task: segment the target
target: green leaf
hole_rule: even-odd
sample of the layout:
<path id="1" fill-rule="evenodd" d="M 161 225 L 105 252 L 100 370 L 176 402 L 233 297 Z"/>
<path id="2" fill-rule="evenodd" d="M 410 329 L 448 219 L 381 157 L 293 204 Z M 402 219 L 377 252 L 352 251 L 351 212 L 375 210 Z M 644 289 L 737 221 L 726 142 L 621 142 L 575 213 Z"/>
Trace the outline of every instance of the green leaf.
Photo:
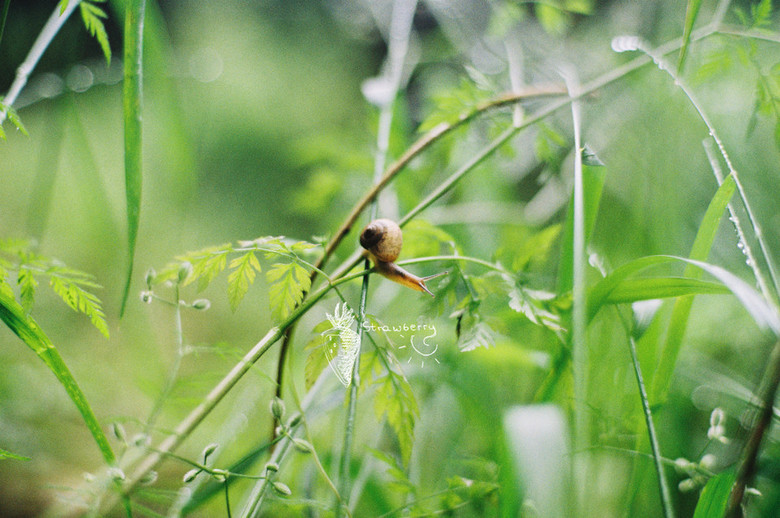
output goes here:
<path id="1" fill-rule="evenodd" d="M 253 251 L 250 251 L 242 256 L 234 259 L 230 263 L 230 268 L 234 270 L 228 275 L 228 288 L 229 302 L 232 310 L 235 311 L 247 292 L 249 287 L 254 281 L 257 272 L 261 271 L 260 265 Z"/>
<path id="2" fill-rule="evenodd" d="M 32 460 L 28 457 L 27 457 L 15 454 L 1 448 L 0 449 L 0 460 L 4 459 L 8 459 L 21 460 L 23 461 Z"/>
<path id="3" fill-rule="evenodd" d="M 24 136 L 30 136 L 23 124 L 17 113 L 14 109 L 10 107 L 6 107 L 6 111 L 8 119 Z"/>
<path id="4" fill-rule="evenodd" d="M 120 313 L 123 314 L 129 295 L 131 284 L 136 244 L 140 218 L 142 186 L 142 67 L 144 0 L 129 0 L 126 5 L 126 12 L 124 32 L 124 62 L 123 99 L 124 128 L 125 187 L 127 214 L 127 245 L 128 263 Z"/>
<path id="5" fill-rule="evenodd" d="M 316 326 L 313 331 L 315 333 L 313 337 L 306 345 L 305 350 L 310 352 L 306 357 L 305 368 L 305 381 L 307 390 L 312 387 L 321 373 L 328 365 L 328 360 L 326 352 L 326 346 L 328 345 L 330 337 L 324 334 L 326 330 L 332 328 L 331 324 L 327 319 Z"/>
<path id="6" fill-rule="evenodd" d="M 411 454 L 413 443 L 414 429 L 416 418 L 419 414 L 417 403 L 408 380 L 403 374 L 394 372 L 392 369 L 388 369 L 387 374 L 378 380 L 378 386 L 374 399 L 374 408 L 378 418 L 386 417 L 388 423 L 395 433 L 398 439 L 401 454 L 404 464 L 408 464 Z M 389 359 L 392 355 L 387 351 L 382 351 Z"/>
<path id="7" fill-rule="evenodd" d="M 311 283 L 308 271 L 296 262 L 290 263 L 276 263 L 266 273 L 266 281 L 270 284 L 269 295 L 272 311 L 279 320 L 284 320 L 301 301 L 304 293 L 310 289 Z"/>
<path id="8" fill-rule="evenodd" d="M 702 491 L 694 512 L 693 518 L 699 518 L 724 517 L 728 501 L 732 487 L 736 478 L 735 470 L 727 470 L 709 479 Z"/>
<path id="9" fill-rule="evenodd" d="M 50 279 L 50 286 L 73 310 L 86 314 L 90 319 L 93 325 L 107 338 L 109 337 L 109 332 L 104 313 L 102 309 L 100 300 L 93 294 L 83 289 L 79 284 L 85 284 L 89 286 L 98 286 L 90 281 L 80 280 L 76 280 L 59 275 L 52 275 Z"/>
<path id="10" fill-rule="evenodd" d="M 38 284 L 30 270 L 20 267 L 18 273 L 17 282 L 20 287 L 20 293 L 22 306 L 26 314 L 29 314 L 33 306 L 35 290 Z"/>
<path id="11" fill-rule="evenodd" d="M 690 43 L 692 31 L 701 6 L 702 0 L 688 0 L 684 25 L 684 29 L 682 41 L 678 62 L 678 74 L 682 71 Z"/>
<path id="12" fill-rule="evenodd" d="M 108 18 L 106 12 L 92 3 L 83 0 L 79 7 L 86 28 L 93 37 L 95 37 L 100 45 L 107 62 L 107 66 L 110 65 L 111 55 L 111 51 L 106 31 L 102 19 Z"/>
<path id="13" fill-rule="evenodd" d="M 73 377 L 64 361 L 48 337 L 38 325 L 35 320 L 25 315 L 24 308 L 14 299 L 13 292 L 8 284 L 0 281 L 0 319 L 26 344 L 30 347 L 55 375 L 79 411 L 107 463 L 112 466 L 116 464 L 116 459 L 108 441 L 103 432 L 86 398 Z"/>
<path id="14" fill-rule="evenodd" d="M 665 342 L 661 348 L 657 369 L 649 376 L 648 383 L 651 388 L 652 401 L 657 402 L 663 397 L 683 342 L 685 332 L 693 301 L 693 296 L 686 296 L 675 301 L 669 323 Z M 736 185 L 733 176 L 729 174 L 718 189 L 712 199 L 700 225 L 689 255 L 690 259 L 698 261 L 706 261 L 713 243 L 722 218 L 735 191 Z M 701 277 L 701 272 L 694 266 L 689 264 L 685 269 L 684 277 L 695 279 Z"/>
<path id="15" fill-rule="evenodd" d="M 757 4 L 751 4 L 752 23 L 752 27 L 759 28 L 771 24 L 772 6 L 772 0 L 762 0 Z"/>
<path id="16" fill-rule="evenodd" d="M 621 282 L 609 295 L 607 299 L 607 303 L 631 303 L 639 301 L 676 297 L 699 294 L 729 294 L 729 290 L 720 283 L 705 281 L 696 278 L 676 277 L 652 277 L 654 278 L 628 279 Z"/>

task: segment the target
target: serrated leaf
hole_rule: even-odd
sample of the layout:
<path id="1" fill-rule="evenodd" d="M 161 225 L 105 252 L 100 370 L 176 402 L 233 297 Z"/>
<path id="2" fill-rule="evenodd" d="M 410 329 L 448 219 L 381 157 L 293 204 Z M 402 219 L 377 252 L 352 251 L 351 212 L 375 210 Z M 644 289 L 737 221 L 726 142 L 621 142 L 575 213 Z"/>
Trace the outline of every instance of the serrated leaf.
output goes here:
<path id="1" fill-rule="evenodd" d="M 30 347 L 55 375 L 81 414 L 84 421 L 97 444 L 107 464 L 116 465 L 116 459 L 108 441 L 87 400 L 56 348 L 34 319 L 25 315 L 22 306 L 14 300 L 13 292 L 6 282 L 0 282 L 0 318 L 24 343 Z"/>
<path id="2" fill-rule="evenodd" d="M 260 265 L 253 251 L 250 251 L 242 256 L 234 259 L 230 263 L 230 268 L 234 270 L 228 275 L 228 290 L 229 302 L 232 310 L 235 311 L 247 292 L 249 287 L 254 281 L 257 272 L 261 271 Z"/>
<path id="3" fill-rule="evenodd" d="M 759 28 L 771 23 L 772 5 L 772 0 L 762 0 L 757 4 L 751 4 L 751 11 L 753 19 L 752 22 L 752 27 Z"/>
<path id="4" fill-rule="evenodd" d="M 311 283 L 308 271 L 296 262 L 290 263 L 275 263 L 266 273 L 266 281 L 270 284 L 269 295 L 272 311 L 278 319 L 284 320 L 301 301 L 304 293 L 310 289 Z"/>
<path id="5" fill-rule="evenodd" d="M 489 325 L 482 321 L 478 321 L 464 332 L 459 338 L 458 343 L 458 347 L 461 352 L 466 352 L 474 350 L 480 347 L 489 348 L 494 345 L 493 331 Z"/>
<path id="6" fill-rule="evenodd" d="M 26 314 L 29 314 L 32 308 L 34 300 L 35 290 L 38 284 L 31 271 L 21 266 L 18 272 L 17 282 L 20 287 L 20 295 L 22 306 Z"/>
<path id="7" fill-rule="evenodd" d="M 11 121 L 14 126 L 25 136 L 30 136 L 23 124 L 16 111 L 10 107 L 6 107 L 6 114 L 9 121 Z"/>
<path id="8" fill-rule="evenodd" d="M 104 313 L 102 309 L 100 300 L 93 294 L 85 290 L 78 284 L 71 279 L 64 278 L 54 274 L 50 279 L 50 285 L 54 292 L 56 293 L 75 311 L 83 313 L 89 317 L 93 325 L 107 338 L 109 337 L 109 332 Z"/>
<path id="9" fill-rule="evenodd" d="M 315 327 L 314 332 L 316 333 L 308 343 L 305 348 L 309 353 L 306 358 L 305 367 L 305 381 L 307 390 L 312 387 L 323 370 L 327 368 L 328 362 L 326 351 L 326 347 L 330 338 L 322 333 L 326 330 L 330 328 L 330 323 L 326 320 Z M 327 327 L 318 331 L 317 329 L 323 327 L 324 323 Z"/>
<path id="10" fill-rule="evenodd" d="M 101 48 L 106 59 L 107 65 L 110 65 L 111 55 L 111 51 L 106 31 L 102 19 L 108 18 L 105 11 L 89 2 L 83 1 L 80 5 L 80 11 L 86 28 L 91 35 L 96 38 Z"/>
<path id="11" fill-rule="evenodd" d="M 374 397 L 374 407 L 378 418 L 386 417 L 388 423 L 394 431 L 398 439 L 401 454 L 404 464 L 407 464 L 410 458 L 413 444 L 414 427 L 419 411 L 417 404 L 409 383 L 405 376 L 390 369 L 385 376 L 378 380 L 379 386 Z"/>

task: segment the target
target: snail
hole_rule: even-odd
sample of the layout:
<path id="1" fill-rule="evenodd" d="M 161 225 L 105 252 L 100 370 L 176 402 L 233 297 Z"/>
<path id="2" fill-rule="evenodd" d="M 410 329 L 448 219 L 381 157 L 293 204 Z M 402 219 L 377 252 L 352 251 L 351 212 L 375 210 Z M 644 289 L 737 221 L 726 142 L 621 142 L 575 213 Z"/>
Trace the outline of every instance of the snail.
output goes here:
<path id="1" fill-rule="evenodd" d="M 424 277 L 417 277 L 394 263 L 402 248 L 402 231 L 398 224 L 391 220 L 382 218 L 373 221 L 366 226 L 361 233 L 359 240 L 362 247 L 366 249 L 368 254 L 374 263 L 376 271 L 385 277 L 393 281 L 416 290 L 425 292 L 432 296 L 435 296 L 426 286 L 425 282 L 433 278 L 446 275 L 447 271 Z"/>

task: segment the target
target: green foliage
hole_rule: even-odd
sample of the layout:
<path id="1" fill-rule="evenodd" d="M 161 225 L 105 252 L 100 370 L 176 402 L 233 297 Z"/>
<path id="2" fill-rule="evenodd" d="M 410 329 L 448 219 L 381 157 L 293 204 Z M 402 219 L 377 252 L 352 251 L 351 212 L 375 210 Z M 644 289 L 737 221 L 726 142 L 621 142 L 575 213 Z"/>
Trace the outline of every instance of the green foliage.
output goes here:
<path id="1" fill-rule="evenodd" d="M 82 18 L 86 28 L 89 32 L 99 43 L 107 63 L 105 64 L 110 65 L 111 55 L 111 49 L 109 44 L 108 37 L 103 22 L 107 17 L 106 12 L 94 3 L 106 2 L 103 0 L 92 0 L 90 1 L 82 1 L 79 5 Z M 61 1 L 61 6 L 67 3 Z"/>
<path id="2" fill-rule="evenodd" d="M 678 59 L 678 73 L 682 70 L 687 54 L 693 28 L 699 12 L 702 2 L 701 0 L 688 0 L 684 25 L 683 40 Z"/>
<path id="3" fill-rule="evenodd" d="M 266 273 L 266 280 L 270 284 L 269 295 L 272 310 L 275 316 L 280 320 L 286 319 L 292 311 L 302 300 L 303 294 L 310 289 L 310 283 L 309 272 L 303 267 L 297 263 L 274 263 Z"/>
<path id="4" fill-rule="evenodd" d="M 249 287 L 254 281 L 256 273 L 261 272 L 261 267 L 253 251 L 249 251 L 243 255 L 232 260 L 229 266 L 233 270 L 228 277 L 228 287 L 229 303 L 234 312 L 247 292 Z"/>
<path id="5" fill-rule="evenodd" d="M 709 479 L 702 491 L 697 504 L 694 514 L 694 518 L 701 518 L 720 517 L 724 516 L 731 490 L 736 477 L 734 470 L 726 470 Z"/>
<path id="6" fill-rule="evenodd" d="M 415 421 L 419 415 L 419 409 L 411 386 L 395 356 L 387 349 L 376 347 L 376 358 L 385 368 L 369 381 L 376 389 L 374 396 L 374 410 L 378 419 L 386 418 L 388 423 L 395 433 L 399 444 L 401 458 L 406 465 L 411 456 L 414 434 Z M 365 376 L 364 381 L 368 381 L 368 371 L 360 375 Z M 369 370 L 371 364 L 366 362 Z"/>
<path id="7" fill-rule="evenodd" d="M 16 128 L 19 131 L 24 135 L 29 137 L 29 134 L 23 124 L 17 113 L 13 108 L 2 103 L 2 97 L 0 97 L 0 113 L 4 113 L 11 122 Z M 0 138 L 6 141 L 6 134 L 2 127 L 2 124 L 0 124 Z"/>
<path id="8" fill-rule="evenodd" d="M 235 246 L 230 243 L 208 247 L 179 256 L 153 277 L 152 284 L 159 285 L 170 282 L 176 282 L 183 264 L 191 266 L 182 282 L 183 287 L 197 282 L 198 292 L 206 289 L 215 278 L 227 268 L 230 272 L 227 279 L 227 291 L 231 309 L 235 311 L 262 269 L 256 254 L 261 253 L 267 259 L 283 257 L 291 262 L 275 262 L 266 272 L 266 279 L 270 286 L 269 293 L 271 310 L 280 321 L 286 319 L 311 286 L 309 264 L 300 257 L 308 254 L 319 245 L 301 241 L 289 241 L 282 237 L 267 236 L 250 241 L 241 241 Z M 228 262 L 229 256 L 235 256 Z"/>
<path id="9" fill-rule="evenodd" d="M 754 2 L 750 4 L 750 11 L 748 14 L 741 8 L 739 6 L 735 8 L 735 12 L 740 20 L 742 24 L 750 28 L 760 28 L 765 27 L 771 23 L 772 9 L 772 0 L 760 0 L 758 3 Z"/>
<path id="10" fill-rule="evenodd" d="M 77 408 L 98 446 L 107 464 L 113 466 L 116 462 L 115 456 L 87 400 L 67 366 L 54 345 L 35 320 L 25 313 L 24 308 L 16 301 L 11 287 L 3 277 L 0 281 L 0 319 L 27 345 L 31 348 L 53 373 Z"/>
<path id="11" fill-rule="evenodd" d="M 31 314 L 40 277 L 46 277 L 51 288 L 70 308 L 89 317 L 93 325 L 108 339 L 109 332 L 101 302 L 97 296 L 89 290 L 101 288 L 92 275 L 64 266 L 59 262 L 32 252 L 28 242 L 21 240 L 1 240 L 0 245 L 0 282 L 7 282 L 8 270 L 17 270 L 16 282 L 19 287 L 19 301 L 25 314 Z"/>
<path id="12" fill-rule="evenodd" d="M 469 78 L 462 78 L 457 88 L 450 89 L 433 96 L 432 101 L 436 109 L 419 125 L 418 131 L 423 132 L 428 131 L 442 123 L 452 124 L 475 108 L 478 104 L 487 100 L 495 95 L 496 89 L 487 77 L 474 69 L 468 69 Z"/>

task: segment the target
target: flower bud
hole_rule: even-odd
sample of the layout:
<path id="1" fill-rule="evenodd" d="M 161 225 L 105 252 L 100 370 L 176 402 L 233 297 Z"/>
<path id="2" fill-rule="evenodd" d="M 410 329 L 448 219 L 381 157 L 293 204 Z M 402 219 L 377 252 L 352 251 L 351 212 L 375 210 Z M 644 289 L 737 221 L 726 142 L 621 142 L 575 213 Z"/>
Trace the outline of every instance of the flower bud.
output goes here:
<path id="1" fill-rule="evenodd" d="M 197 299 L 191 305 L 193 309 L 204 311 L 208 310 L 210 307 L 210 301 L 207 299 Z"/>
<path id="2" fill-rule="evenodd" d="M 188 471 L 183 477 L 183 482 L 186 483 L 192 482 L 201 471 L 200 469 L 196 468 Z"/>
<path id="3" fill-rule="evenodd" d="M 281 482 L 277 481 L 273 481 L 272 485 L 275 491 L 281 495 L 288 496 L 289 496 L 293 493 L 292 492 L 289 487 L 285 484 Z"/>
<path id="4" fill-rule="evenodd" d="M 193 268 L 192 264 L 188 261 L 181 262 L 178 272 L 178 278 L 179 284 L 183 282 L 193 273 Z"/>
<path id="5" fill-rule="evenodd" d="M 276 420 L 281 420 L 285 412 L 285 406 L 283 401 L 279 397 L 274 397 L 270 403 L 270 409 L 271 413 Z"/>

